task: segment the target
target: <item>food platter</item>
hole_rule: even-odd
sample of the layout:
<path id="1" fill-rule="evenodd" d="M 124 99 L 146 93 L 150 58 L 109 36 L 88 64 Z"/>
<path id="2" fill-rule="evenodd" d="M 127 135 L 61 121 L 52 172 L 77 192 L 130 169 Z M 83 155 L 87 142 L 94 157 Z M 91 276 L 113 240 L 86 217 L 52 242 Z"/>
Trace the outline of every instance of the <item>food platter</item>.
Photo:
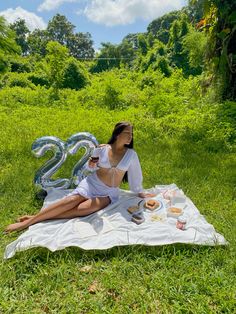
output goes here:
<path id="1" fill-rule="evenodd" d="M 158 200 L 152 199 L 148 199 L 150 200 L 143 200 L 139 202 L 139 207 L 144 209 L 145 210 L 149 212 L 155 212 L 159 210 L 163 207 L 163 204 L 161 200 L 157 199 Z M 151 200 L 155 200 L 156 203 L 155 206 L 156 204 L 155 208 L 148 208 L 146 205 L 147 202 Z"/>
<path id="2" fill-rule="evenodd" d="M 172 206 L 173 207 L 168 208 L 167 212 L 167 216 L 170 217 L 176 218 L 183 214 L 183 210 L 181 208 Z"/>

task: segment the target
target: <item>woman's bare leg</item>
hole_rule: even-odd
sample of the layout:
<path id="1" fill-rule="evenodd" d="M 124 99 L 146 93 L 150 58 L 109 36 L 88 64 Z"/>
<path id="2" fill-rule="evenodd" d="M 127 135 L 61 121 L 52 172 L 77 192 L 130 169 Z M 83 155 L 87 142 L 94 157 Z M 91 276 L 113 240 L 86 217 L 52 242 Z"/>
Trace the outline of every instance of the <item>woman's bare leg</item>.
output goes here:
<path id="1" fill-rule="evenodd" d="M 78 205 L 62 214 L 57 215 L 52 219 L 69 219 L 79 217 L 86 216 L 99 210 L 109 205 L 110 201 L 111 200 L 107 197 L 101 197 L 103 198 L 99 198 L 89 199 L 82 202 Z M 33 215 L 27 215 L 20 217 L 17 221 L 22 222 L 33 217 Z"/>
<path id="2" fill-rule="evenodd" d="M 40 212 L 45 211 L 43 212 L 50 211 L 54 208 L 57 208 L 61 206 L 61 204 L 64 208 L 65 204 L 65 201 L 68 202 L 72 201 L 74 198 L 76 202 L 77 197 L 80 201 L 81 196 L 79 195 L 74 195 L 69 197 L 71 198 L 66 197 L 52 204 L 45 208 L 42 208 L 40 211 Z M 26 215 L 19 217 L 17 220 L 17 222 L 22 222 L 35 216 L 36 215 Z M 79 201 L 77 205 L 81 202 Z M 85 197 L 84 200 L 86 200 Z M 73 207 L 75 206 L 73 205 L 72 205 Z"/>
<path id="3" fill-rule="evenodd" d="M 110 201 L 111 200 L 107 197 L 101 197 L 103 198 L 96 197 L 98 198 L 90 199 L 86 200 L 73 208 L 69 210 L 64 213 L 57 215 L 51 219 L 69 219 L 79 217 L 86 216 L 95 212 L 109 205 Z M 24 221 L 33 217 L 34 216 L 26 215 L 19 218 L 23 220 L 20 221 Z"/>
<path id="4" fill-rule="evenodd" d="M 79 205 L 66 211 L 66 216 L 69 212 L 76 214 L 74 216 L 68 217 L 69 218 L 78 217 L 78 212 L 79 208 L 88 208 L 89 207 L 94 208 L 94 210 L 97 206 L 99 210 L 101 205 L 102 207 L 103 199 L 107 197 L 101 197 L 101 198 L 87 199 L 89 200 L 84 199 Z M 35 216 L 36 215 L 26 215 L 19 217 L 17 220 L 17 222 L 22 222 L 31 218 Z M 65 214 L 63 213 L 52 217 L 52 219 L 68 218 L 67 217 L 65 218 Z M 108 197 L 108 205 L 110 200 Z M 44 209 L 41 209 L 41 211 L 44 211 Z M 84 205 L 81 207 L 80 206 L 82 204 Z M 49 207 L 45 208 L 48 210 Z M 101 203 L 99 200 L 101 199 Z M 61 200 L 57 203 L 61 202 Z M 104 207 L 107 206 L 106 204 Z M 53 203 L 52 205 L 54 205 Z"/>
<path id="5" fill-rule="evenodd" d="M 82 202 L 86 200 L 83 196 L 79 195 L 74 195 L 63 198 L 62 200 L 50 205 L 46 208 L 41 211 L 37 214 L 30 218 L 24 221 L 9 225 L 5 230 L 7 232 L 15 231 L 24 229 L 33 224 L 46 220 L 54 218 L 58 215 L 63 213 L 73 208 Z"/>
<path id="6" fill-rule="evenodd" d="M 109 197 L 96 197 L 98 198 L 89 199 L 81 203 L 77 206 L 72 209 L 69 210 L 64 213 L 60 214 L 55 217 L 55 219 L 69 219 L 73 218 L 86 216 L 91 214 L 99 210 L 104 208 L 109 205 L 110 201 Z"/>

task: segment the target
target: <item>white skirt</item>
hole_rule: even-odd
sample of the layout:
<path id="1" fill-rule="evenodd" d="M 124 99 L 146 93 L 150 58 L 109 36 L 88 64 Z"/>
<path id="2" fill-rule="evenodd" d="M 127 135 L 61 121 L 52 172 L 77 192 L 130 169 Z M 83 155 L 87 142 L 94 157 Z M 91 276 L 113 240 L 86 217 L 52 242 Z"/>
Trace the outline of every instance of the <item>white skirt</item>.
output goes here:
<path id="1" fill-rule="evenodd" d="M 119 188 L 117 187 L 110 187 L 108 186 L 99 179 L 96 173 L 96 171 L 81 181 L 74 191 L 73 189 L 73 191 L 68 195 L 74 195 L 79 194 L 84 197 L 88 199 L 99 197 L 109 197 L 111 201 L 111 203 L 114 203 L 118 201 L 119 197 Z"/>

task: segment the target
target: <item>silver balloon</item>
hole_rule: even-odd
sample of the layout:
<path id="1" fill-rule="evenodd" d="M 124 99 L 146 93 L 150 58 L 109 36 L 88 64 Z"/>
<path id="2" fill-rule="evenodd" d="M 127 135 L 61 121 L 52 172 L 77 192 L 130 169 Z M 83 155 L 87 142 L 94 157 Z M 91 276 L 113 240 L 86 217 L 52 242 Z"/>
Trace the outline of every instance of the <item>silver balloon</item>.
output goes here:
<path id="1" fill-rule="evenodd" d="M 34 179 L 34 183 L 39 186 L 46 190 L 51 187 L 59 189 L 67 189 L 70 185 L 70 179 L 59 179 L 53 180 L 49 178 L 62 166 L 67 157 L 67 153 L 66 146 L 64 142 L 58 138 L 53 136 L 45 136 L 37 139 L 32 145 L 32 153 L 37 157 L 42 157 L 48 150 L 53 151 L 54 155 L 51 159 L 46 162 L 36 173 Z"/>
<path id="2" fill-rule="evenodd" d="M 72 171 L 72 182 L 76 185 L 78 185 L 80 181 L 92 172 L 87 169 L 86 164 L 93 151 L 96 146 L 98 146 L 98 142 L 95 137 L 91 134 L 87 132 L 81 132 L 73 135 L 68 139 L 66 144 L 68 153 L 72 154 L 72 155 L 76 153 L 80 148 L 85 148 L 85 153 L 82 157 L 77 163 L 74 167 Z"/>

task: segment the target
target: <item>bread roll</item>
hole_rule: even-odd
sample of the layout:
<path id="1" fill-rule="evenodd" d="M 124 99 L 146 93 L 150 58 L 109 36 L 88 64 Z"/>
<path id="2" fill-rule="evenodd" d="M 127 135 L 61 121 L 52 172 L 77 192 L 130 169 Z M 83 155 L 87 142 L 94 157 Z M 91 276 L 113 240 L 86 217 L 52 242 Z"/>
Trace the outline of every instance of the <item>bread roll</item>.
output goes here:
<path id="1" fill-rule="evenodd" d="M 182 214 L 183 212 L 184 211 L 180 208 L 174 207 L 170 207 L 167 211 L 167 216 L 170 217 L 176 218 Z"/>
<path id="2" fill-rule="evenodd" d="M 144 207 L 150 210 L 154 210 L 160 206 L 160 203 L 157 201 L 153 199 L 151 199 L 149 200 L 144 203 Z"/>
<path id="3" fill-rule="evenodd" d="M 177 213 L 177 214 L 182 212 L 182 209 L 180 208 L 175 207 L 171 207 L 170 209 L 169 207 L 169 211 L 171 211 L 173 213 Z"/>

